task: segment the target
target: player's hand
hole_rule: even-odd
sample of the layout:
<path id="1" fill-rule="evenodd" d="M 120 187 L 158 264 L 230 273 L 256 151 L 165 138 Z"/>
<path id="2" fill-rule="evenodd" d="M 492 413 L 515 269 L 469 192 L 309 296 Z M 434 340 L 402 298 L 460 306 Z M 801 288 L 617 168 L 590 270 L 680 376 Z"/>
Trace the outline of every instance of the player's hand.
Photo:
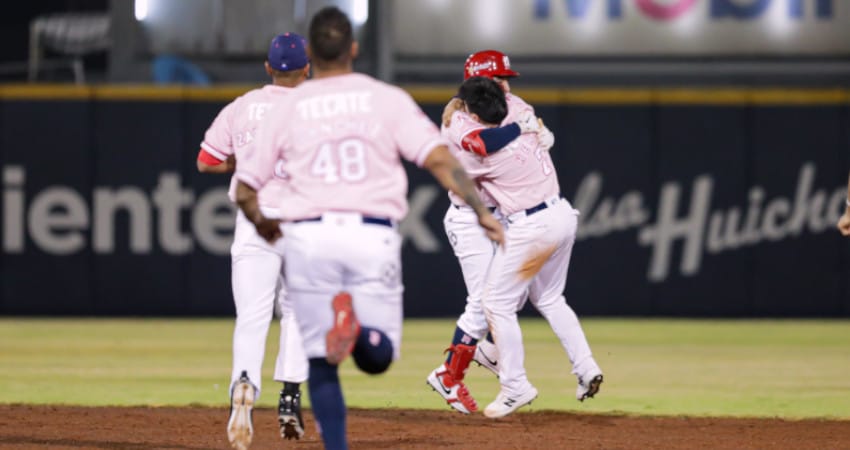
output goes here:
<path id="1" fill-rule="evenodd" d="M 458 98 L 452 98 L 449 102 L 445 107 L 442 116 L 442 122 L 445 127 L 449 127 L 451 124 L 451 118 L 454 112 L 461 110 L 463 106 L 463 101 Z"/>
<path id="2" fill-rule="evenodd" d="M 522 133 L 531 133 L 538 132 L 540 125 L 536 116 L 530 111 L 525 111 L 516 122 L 519 126 Z"/>
<path id="3" fill-rule="evenodd" d="M 254 223 L 258 234 L 268 242 L 273 243 L 278 239 L 282 237 L 282 233 L 280 229 L 280 220 L 263 217 Z"/>
<path id="4" fill-rule="evenodd" d="M 479 224 L 484 229 L 487 236 L 490 240 L 504 246 L 504 230 L 501 223 L 491 214 L 487 213 L 479 217 Z"/>
<path id="5" fill-rule="evenodd" d="M 538 132 L 538 136 L 539 146 L 545 151 L 549 151 L 553 147 L 555 139 L 553 134 L 543 123 L 542 119 L 538 119 L 539 127 Z"/>
<path id="6" fill-rule="evenodd" d="M 837 227 L 843 236 L 850 236 L 850 210 L 845 210 L 844 214 L 840 217 Z"/>

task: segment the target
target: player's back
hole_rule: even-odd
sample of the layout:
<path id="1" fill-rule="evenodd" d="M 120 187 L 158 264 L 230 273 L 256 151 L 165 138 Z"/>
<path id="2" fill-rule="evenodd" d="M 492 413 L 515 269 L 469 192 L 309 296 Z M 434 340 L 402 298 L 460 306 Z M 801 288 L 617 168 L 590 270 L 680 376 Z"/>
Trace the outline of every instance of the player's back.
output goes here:
<path id="1" fill-rule="evenodd" d="M 455 151 L 457 157 L 469 174 L 477 179 L 481 186 L 498 204 L 503 213 L 510 214 L 532 207 L 558 194 L 560 190 L 557 178 L 549 153 L 540 148 L 536 133 L 527 133 L 521 135 L 498 152 L 485 157 L 478 156 L 469 152 Z M 485 127 L 466 113 L 457 110 L 452 116 L 451 125 L 446 131 L 445 136 L 454 145 L 458 147 L 466 134 Z M 520 112 L 511 111 L 509 103 L 509 113 L 506 121 L 514 121 Z"/>
<path id="2" fill-rule="evenodd" d="M 399 159 L 400 155 L 420 165 L 439 141 L 439 134 L 435 126 L 421 111 L 408 94 L 397 88 L 362 74 L 352 73 L 306 81 L 279 107 L 275 105 L 265 125 L 277 129 L 269 143 L 264 136 L 258 145 L 278 146 L 290 181 L 290 189 L 280 205 L 285 220 L 294 220 L 315 217 L 329 211 L 350 211 L 372 216 L 401 220 L 406 213 L 407 176 Z"/>
<path id="3" fill-rule="evenodd" d="M 236 158 L 237 164 L 249 145 L 253 143 L 258 127 L 266 113 L 275 101 L 282 101 L 294 88 L 272 85 L 267 85 L 261 88 L 254 89 L 237 98 L 226 106 L 218 115 L 205 134 L 201 147 L 221 161 L 232 155 Z M 269 207 L 273 198 L 277 196 L 284 187 L 284 180 L 276 177 L 258 193 L 260 205 L 265 208 Z M 237 181 L 234 176 L 230 182 L 229 194 L 230 200 L 235 201 L 235 192 Z"/>
<path id="4" fill-rule="evenodd" d="M 529 112 L 534 115 L 534 108 L 520 97 L 510 93 L 506 93 L 505 98 L 508 109 L 508 113 L 501 125 L 506 125 L 519 120 L 525 112 Z"/>
<path id="5" fill-rule="evenodd" d="M 495 167 L 493 173 L 495 179 L 483 181 L 482 186 L 489 192 L 498 190 L 509 193 L 501 211 L 509 214 L 535 205 L 561 192 L 550 153 L 539 148 L 539 142 L 537 134 L 523 134 L 505 148 L 509 152 L 492 160 Z M 507 92 L 506 97 L 508 113 L 502 124 L 503 125 L 518 121 L 525 113 L 535 114 L 533 107 L 516 95 Z M 506 157 L 510 153 L 512 157 Z"/>

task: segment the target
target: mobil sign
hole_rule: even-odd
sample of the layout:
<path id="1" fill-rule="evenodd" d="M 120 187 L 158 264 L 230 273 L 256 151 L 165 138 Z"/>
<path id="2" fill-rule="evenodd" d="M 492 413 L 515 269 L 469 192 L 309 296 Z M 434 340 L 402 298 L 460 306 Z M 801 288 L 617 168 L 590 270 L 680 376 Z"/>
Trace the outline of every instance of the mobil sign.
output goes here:
<path id="1" fill-rule="evenodd" d="M 524 56 L 561 58 L 575 56 L 607 57 L 638 56 L 664 57 L 671 56 L 809 56 L 846 58 L 850 53 L 850 0 L 475 0 L 463 1 L 429 0 L 424 1 L 399 2 L 394 9 L 394 50 L 400 55 L 465 55 L 484 48 L 496 48 L 508 54 L 517 61 Z M 441 23 L 440 33 L 434 34 L 433 23 Z"/>
<path id="2" fill-rule="evenodd" d="M 626 14 L 626 10 L 630 5 L 632 11 L 647 18 L 659 21 L 667 21 L 674 20 L 692 11 L 703 10 L 711 20 L 757 20 L 768 13 L 771 8 L 778 8 L 782 10 L 782 14 L 794 19 L 802 19 L 808 14 L 819 19 L 827 19 L 834 16 L 833 0 L 534 0 L 534 18 L 539 19 L 547 19 L 552 13 L 552 3 L 560 1 L 570 18 L 581 19 L 588 15 L 592 7 L 602 6 L 606 17 L 613 20 L 622 19 Z"/>
<path id="3" fill-rule="evenodd" d="M 850 1 L 828 0 L 531 0 L 529 20 L 541 27 L 541 42 L 547 39 L 557 39 L 551 46 L 554 53 L 564 54 L 673 56 L 680 55 L 820 55 L 847 55 L 850 50 Z"/>

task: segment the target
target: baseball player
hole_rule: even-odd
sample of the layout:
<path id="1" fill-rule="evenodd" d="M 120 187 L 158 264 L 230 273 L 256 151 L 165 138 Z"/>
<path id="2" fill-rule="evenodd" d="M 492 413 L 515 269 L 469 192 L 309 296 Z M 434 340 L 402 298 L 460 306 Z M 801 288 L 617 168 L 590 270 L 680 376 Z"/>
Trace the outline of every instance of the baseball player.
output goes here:
<path id="1" fill-rule="evenodd" d="M 466 209 L 457 205 L 453 199 L 453 206 L 448 209 L 444 223 L 447 234 L 460 263 L 469 294 L 465 311 L 459 318 L 447 360 L 431 373 L 426 381 L 454 408 L 467 414 L 477 406 L 462 381 L 469 364 L 469 353 L 474 353 L 473 360 L 498 375 L 498 352 L 487 334 L 488 340 L 480 340 L 487 333 L 487 325 L 481 305 L 481 295 L 485 278 L 495 250 L 489 242 L 482 240 L 480 231 L 469 228 Z M 533 117 L 533 109 L 519 97 L 510 93 L 509 79 L 520 75 L 511 69 L 508 57 L 502 53 L 494 50 L 485 50 L 471 55 L 465 62 L 464 77 L 483 76 L 491 78 L 499 84 L 505 92 L 509 115 L 502 124 L 518 119 L 520 124 L 527 123 L 528 117 Z M 492 153 L 501 149 L 501 145 L 489 145 L 488 140 L 480 137 L 498 128 L 482 128 L 476 122 L 471 129 L 459 129 L 459 124 L 452 122 L 451 117 L 456 113 L 465 118 L 470 118 L 463 110 L 463 102 L 456 97 L 446 106 L 443 116 L 443 132 L 457 137 L 454 148 L 483 155 Z M 573 339 L 577 319 L 564 321 L 562 307 L 539 309 L 572 357 L 566 342 Z M 540 151 L 548 151 L 554 143 L 554 135 L 541 123 L 536 135 Z M 577 399 L 581 401 L 594 395 L 598 389 L 598 383 L 590 391 L 580 381 L 577 390 Z M 582 332 L 576 346 L 587 346 Z M 527 296 L 522 295 L 516 310 L 521 309 Z M 537 295 L 539 291 L 531 290 L 528 295 Z M 518 136 L 521 130 L 514 130 L 513 136 Z"/>
<path id="2" fill-rule="evenodd" d="M 267 243 L 240 210 L 236 219 L 234 241 L 232 245 L 232 286 L 237 316 L 233 339 L 233 366 L 231 382 L 231 413 L 227 428 L 229 441 L 235 448 L 247 448 L 252 440 L 253 430 L 251 410 L 260 393 L 262 364 L 266 339 L 276 299 L 280 309 L 280 350 L 276 361 L 274 379 L 283 382 L 278 411 L 281 435 L 286 439 L 300 439 L 304 433 L 301 406 L 300 383 L 307 380 L 308 366 L 292 305 L 286 295 L 282 278 L 282 248 Z M 270 44 L 265 69 L 272 80 L 271 84 L 248 92 L 227 105 L 219 114 L 205 134 L 197 162 L 200 172 L 233 172 L 236 164 L 244 158 L 256 134 L 258 125 L 274 101 L 286 101 L 295 87 L 307 78 L 309 71 L 304 39 L 295 33 L 285 33 L 274 38 Z M 275 175 L 259 194 L 260 206 L 267 217 L 280 217 L 271 200 L 285 187 L 285 174 L 278 163 Z M 235 201 L 236 177 L 231 179 L 230 198 Z"/>
<path id="3" fill-rule="evenodd" d="M 466 370 L 473 359 L 498 375 L 495 345 L 491 342 L 481 340 L 487 333 L 488 327 L 481 305 L 481 295 L 486 272 L 496 248 L 476 224 L 472 210 L 450 191 L 449 195 L 451 203 L 444 217 L 444 227 L 455 254 L 460 264 L 468 294 L 465 311 L 458 320 L 446 360 L 430 373 L 426 380 L 433 390 L 442 396 L 450 406 L 463 413 L 468 414 L 477 410 L 477 404 L 463 381 Z M 501 149 L 519 137 L 521 133 L 551 133 L 539 124 L 534 114 L 527 110 L 522 117 L 500 127 L 478 128 L 463 136 L 452 148 L 457 151 L 467 151 L 483 156 Z M 496 211 L 496 202 L 476 183 L 480 197 L 491 211 Z M 442 134 L 447 137 L 459 134 L 451 132 L 444 124 Z M 454 128 L 463 127 L 462 121 L 455 121 Z"/>
<path id="4" fill-rule="evenodd" d="M 312 406 L 326 449 L 346 449 L 346 413 L 337 367 L 350 353 L 359 369 L 374 374 L 385 372 L 399 354 L 402 320 L 401 239 L 396 226 L 406 213 L 407 180 L 400 156 L 430 171 L 440 183 L 462 197 L 478 216 L 478 221 L 493 241 L 502 242 L 502 227 L 476 195 L 474 185 L 445 145 L 437 129 L 405 91 L 352 71 L 352 62 L 359 52 L 348 17 L 334 6 L 321 9 L 310 22 L 309 49 L 315 78 L 302 84 L 285 102 L 276 102 L 267 114 L 257 136 L 253 152 L 240 160 L 237 169 L 237 200 L 246 217 L 254 223 L 259 233 L 272 243 L 285 233 L 286 278 L 309 360 L 309 389 Z M 284 160 L 289 174 L 288 187 L 277 196 L 281 219 L 267 218 L 258 206 L 256 193 L 274 178 L 274 161 Z"/>
<path id="5" fill-rule="evenodd" d="M 492 418 L 502 417 L 531 402 L 537 395 L 537 391 L 528 380 L 523 366 L 524 352 L 521 333 L 517 318 L 517 308 L 526 296 L 547 320 L 561 341 L 578 378 L 577 399 L 582 400 L 596 394 L 603 379 L 602 373 L 593 357 L 576 315 L 566 303 L 563 294 L 577 223 L 577 213 L 561 194 L 551 157 L 540 146 L 536 134 L 530 133 L 523 135 L 498 153 L 483 157 L 467 153 L 459 155 L 464 166 L 498 204 L 500 213 L 507 223 L 506 247 L 496 249 L 484 285 L 482 305 L 499 354 L 498 366 L 501 390 L 496 399 L 485 408 L 485 415 Z M 508 113 L 503 89 L 495 82 L 485 77 L 474 77 L 466 80 L 458 93 L 467 115 L 456 112 L 452 115 L 451 141 L 458 142 L 475 130 L 499 124 Z M 534 109 L 527 105 L 526 114 Z"/>

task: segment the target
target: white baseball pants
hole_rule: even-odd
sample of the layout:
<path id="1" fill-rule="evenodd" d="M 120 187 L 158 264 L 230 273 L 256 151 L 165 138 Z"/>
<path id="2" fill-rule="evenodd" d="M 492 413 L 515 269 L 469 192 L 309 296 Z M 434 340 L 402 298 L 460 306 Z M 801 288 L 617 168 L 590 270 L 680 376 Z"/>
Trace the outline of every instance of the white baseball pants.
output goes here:
<path id="1" fill-rule="evenodd" d="M 576 316 L 563 296 L 570 259 L 577 228 L 577 213 L 565 199 L 555 198 L 547 201 L 548 207 L 528 217 L 523 213 L 507 217 L 509 223 L 506 233 L 506 245 L 496 250 L 485 285 L 482 304 L 499 352 L 499 378 L 503 391 L 508 395 L 519 395 L 531 388 L 524 367 L 524 350 L 521 331 L 517 318 L 517 303 L 528 288 L 529 299 L 547 320 L 563 346 L 573 366 L 573 373 L 583 374 L 597 368 L 585 336 Z"/>
<path id="2" fill-rule="evenodd" d="M 484 284 L 490 264 L 494 256 L 496 247 L 478 223 L 478 218 L 474 211 L 468 206 L 457 207 L 451 204 L 444 217 L 444 226 L 447 236 L 460 265 L 467 291 L 467 295 L 465 309 L 457 321 L 457 326 L 466 333 L 479 341 L 486 336 L 489 328 L 481 303 L 481 298 L 484 288 Z"/>
<path id="3" fill-rule="evenodd" d="M 364 223 L 361 215 L 356 213 L 326 212 L 320 220 L 284 224 L 286 275 L 289 297 L 293 301 L 307 357 L 318 358 L 326 356 L 326 335 L 334 323 L 332 298 L 342 290 L 351 293 L 355 313 L 361 325 L 383 331 L 393 344 L 394 359 L 400 356 L 403 312 L 401 270 L 401 238 L 394 226 Z"/>
<path id="4" fill-rule="evenodd" d="M 233 337 L 233 366 L 231 386 L 237 381 L 243 370 L 247 372 L 250 379 L 256 386 L 258 396 L 261 386 L 261 371 L 265 350 L 266 339 L 273 315 L 276 299 L 279 308 L 280 324 L 280 349 L 276 360 L 274 376 L 275 381 L 301 383 L 307 380 L 309 369 L 291 301 L 287 295 L 282 275 L 284 239 L 278 240 L 273 246 L 257 234 L 255 226 L 239 211 L 236 219 L 234 239 L 231 249 L 232 263 L 232 287 L 236 311 L 236 321 Z"/>

